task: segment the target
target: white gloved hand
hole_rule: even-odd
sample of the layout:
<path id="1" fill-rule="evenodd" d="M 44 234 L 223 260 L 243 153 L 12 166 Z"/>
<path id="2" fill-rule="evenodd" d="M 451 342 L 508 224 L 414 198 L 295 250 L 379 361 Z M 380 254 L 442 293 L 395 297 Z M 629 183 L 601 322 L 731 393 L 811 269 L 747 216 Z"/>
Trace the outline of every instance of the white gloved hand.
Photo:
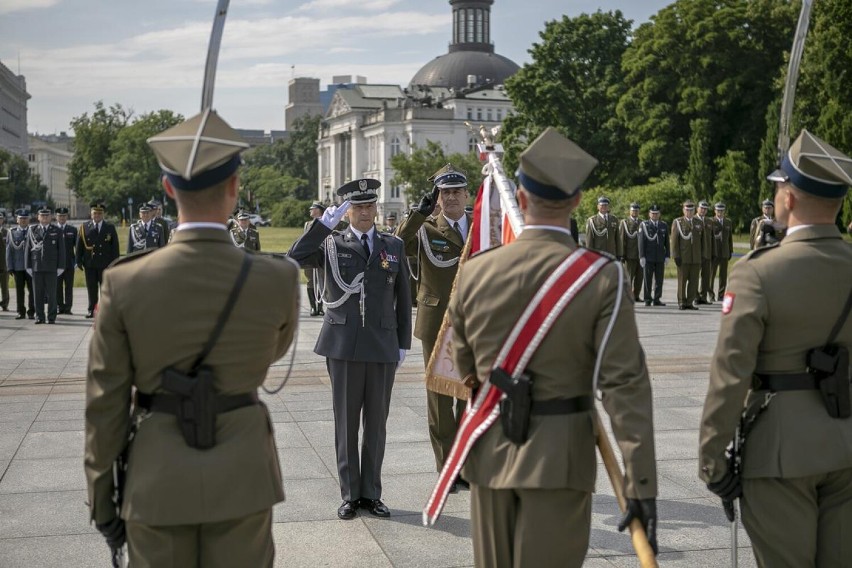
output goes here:
<path id="1" fill-rule="evenodd" d="M 64 274 L 64 269 L 57 269 L 57 277 L 62 276 L 63 272 Z"/>
<path id="2" fill-rule="evenodd" d="M 331 206 L 326 208 L 320 220 L 321 223 L 328 228 L 333 230 L 339 223 L 351 205 L 350 201 L 346 200 L 339 206 Z"/>
<path id="3" fill-rule="evenodd" d="M 398 370 L 402 365 L 405 359 L 407 351 L 403 349 L 399 349 L 399 361 L 397 367 Z"/>
<path id="4" fill-rule="evenodd" d="M 644 268 L 646 264 L 646 259 L 644 258 L 640 258 L 639 261 L 641 267 Z"/>

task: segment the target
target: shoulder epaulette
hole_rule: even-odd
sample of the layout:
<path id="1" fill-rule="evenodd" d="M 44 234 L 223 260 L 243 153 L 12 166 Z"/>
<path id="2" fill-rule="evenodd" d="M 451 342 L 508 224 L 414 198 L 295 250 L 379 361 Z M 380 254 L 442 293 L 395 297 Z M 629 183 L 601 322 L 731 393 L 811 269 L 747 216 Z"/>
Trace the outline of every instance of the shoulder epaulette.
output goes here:
<path id="1" fill-rule="evenodd" d="M 137 251 L 131 253 L 121 257 L 117 258 L 110 263 L 109 267 L 117 266 L 117 265 L 126 263 L 140 258 L 148 254 L 161 249 L 155 248 L 151 248 L 149 249 L 144 249 Z"/>
<path id="2" fill-rule="evenodd" d="M 503 246 L 502 244 L 498 244 L 491 247 L 487 249 L 478 251 L 470 256 L 470 258 L 479 257 L 487 253 L 498 249 L 502 247 Z"/>
<path id="3" fill-rule="evenodd" d="M 584 248 L 609 260 L 614 261 L 618 260 L 616 256 L 604 251 L 589 248 L 584 246 L 580 246 L 579 248 Z"/>
<path id="4" fill-rule="evenodd" d="M 744 256 L 744 260 L 751 260 L 760 256 L 765 252 L 769 250 L 777 248 L 780 244 L 780 242 L 776 242 L 771 244 L 760 247 L 751 251 Z"/>

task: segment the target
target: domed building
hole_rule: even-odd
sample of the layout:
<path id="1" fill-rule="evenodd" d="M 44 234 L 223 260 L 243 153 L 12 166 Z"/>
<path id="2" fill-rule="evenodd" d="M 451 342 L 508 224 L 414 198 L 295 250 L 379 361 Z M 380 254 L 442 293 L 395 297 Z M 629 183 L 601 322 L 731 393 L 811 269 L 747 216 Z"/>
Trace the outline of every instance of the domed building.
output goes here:
<path id="1" fill-rule="evenodd" d="M 390 212 L 400 217 L 409 207 L 402 187 L 390 185 L 395 173 L 390 164 L 391 158 L 401 152 L 412 152 L 414 148 L 424 148 L 429 140 L 441 144 L 446 154 L 473 152 L 478 141 L 465 125 L 465 121 L 491 128 L 498 124 L 513 111 L 513 106 L 503 87 L 504 81 L 520 69 L 514 62 L 495 53 L 490 37 L 491 7 L 495 0 L 450 0 L 452 11 L 452 41 L 447 54 L 435 58 L 420 69 L 405 88 L 395 85 L 379 85 L 363 82 L 338 85 L 322 121 L 318 144 L 319 174 L 318 200 L 328 203 L 336 202 L 336 188 L 353 179 L 368 177 L 380 180 L 378 211 L 380 224 Z M 470 184 L 475 187 L 479 183 L 473 176 Z M 428 184 L 424 179 L 424 192 Z"/>
<path id="2" fill-rule="evenodd" d="M 447 54 L 437 57 L 422 67 L 409 82 L 411 86 L 445 87 L 457 90 L 486 84 L 500 85 L 519 70 L 519 66 L 507 58 L 495 53 L 493 44 L 490 39 L 490 11 L 494 0 L 449 0 L 453 10 L 453 39 Z"/>

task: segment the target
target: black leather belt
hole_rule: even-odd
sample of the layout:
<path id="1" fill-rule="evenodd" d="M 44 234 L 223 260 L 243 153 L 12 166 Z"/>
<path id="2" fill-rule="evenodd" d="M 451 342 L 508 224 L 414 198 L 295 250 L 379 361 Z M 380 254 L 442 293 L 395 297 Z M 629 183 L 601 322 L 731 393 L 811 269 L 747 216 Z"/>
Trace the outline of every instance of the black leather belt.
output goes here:
<path id="1" fill-rule="evenodd" d="M 586 395 L 565 399 L 560 399 L 532 401 L 530 412 L 533 415 L 551 415 L 572 414 L 587 411 L 592 409 L 594 405 L 592 396 Z"/>
<path id="2" fill-rule="evenodd" d="M 819 389 L 819 385 L 815 376 L 809 373 L 795 373 L 791 374 L 757 374 L 753 377 L 752 384 L 752 389 L 756 391 L 770 391 L 774 392 L 802 390 L 812 390 Z"/>
<path id="3" fill-rule="evenodd" d="M 182 398 L 175 395 L 169 394 L 149 394 L 138 392 L 136 394 L 136 403 L 137 407 L 150 411 L 167 413 L 177 416 Z M 215 406 L 215 412 L 218 414 L 227 412 L 244 407 L 259 404 L 259 398 L 256 392 L 231 395 L 216 395 L 214 400 Z"/>

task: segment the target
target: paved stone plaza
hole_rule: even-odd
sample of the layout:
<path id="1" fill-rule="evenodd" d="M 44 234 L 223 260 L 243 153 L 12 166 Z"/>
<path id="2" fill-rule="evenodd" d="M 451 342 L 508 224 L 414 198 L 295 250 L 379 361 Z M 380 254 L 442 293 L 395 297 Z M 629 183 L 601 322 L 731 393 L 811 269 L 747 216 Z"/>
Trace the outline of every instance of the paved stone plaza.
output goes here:
<path id="1" fill-rule="evenodd" d="M 451 496 L 436 528 L 421 527 L 421 511 L 437 477 L 426 425 L 422 354 L 417 339 L 396 379 L 388 425 L 388 440 L 383 477 L 385 502 L 392 511 L 391 519 L 378 519 L 365 514 L 350 522 L 336 519 L 340 499 L 334 454 L 331 391 L 323 360 L 311 352 L 322 319 L 309 317 L 304 306 L 291 382 L 277 395 L 264 397 L 274 420 L 287 500 L 275 508 L 276 567 L 422 566 L 431 568 L 473 566 L 468 491 Z M 87 520 L 83 454 L 84 379 L 91 323 L 80 315 L 61 316 L 57 326 L 34 326 L 31 320 L 16 321 L 14 312 L 0 313 L 0 567 L 57 567 L 68 568 L 109 566 L 107 545 Z M 697 478 L 697 431 L 720 314 L 719 303 L 696 312 L 678 312 L 674 298 L 676 282 L 666 281 L 663 299 L 669 306 L 655 308 L 637 307 L 637 318 L 653 384 L 660 495 L 658 500 L 660 563 L 666 566 L 712 567 L 730 565 L 730 529 L 719 503 Z M 619 512 L 603 467 L 599 467 L 589 554 L 586 567 L 637 566 L 628 537 L 615 531 Z M 746 534 L 739 530 L 740 566 L 755 566 Z M 275 386 L 287 371 L 289 354 L 270 370 L 268 386 Z M 75 311 L 82 315 L 86 289 L 75 290 Z"/>

